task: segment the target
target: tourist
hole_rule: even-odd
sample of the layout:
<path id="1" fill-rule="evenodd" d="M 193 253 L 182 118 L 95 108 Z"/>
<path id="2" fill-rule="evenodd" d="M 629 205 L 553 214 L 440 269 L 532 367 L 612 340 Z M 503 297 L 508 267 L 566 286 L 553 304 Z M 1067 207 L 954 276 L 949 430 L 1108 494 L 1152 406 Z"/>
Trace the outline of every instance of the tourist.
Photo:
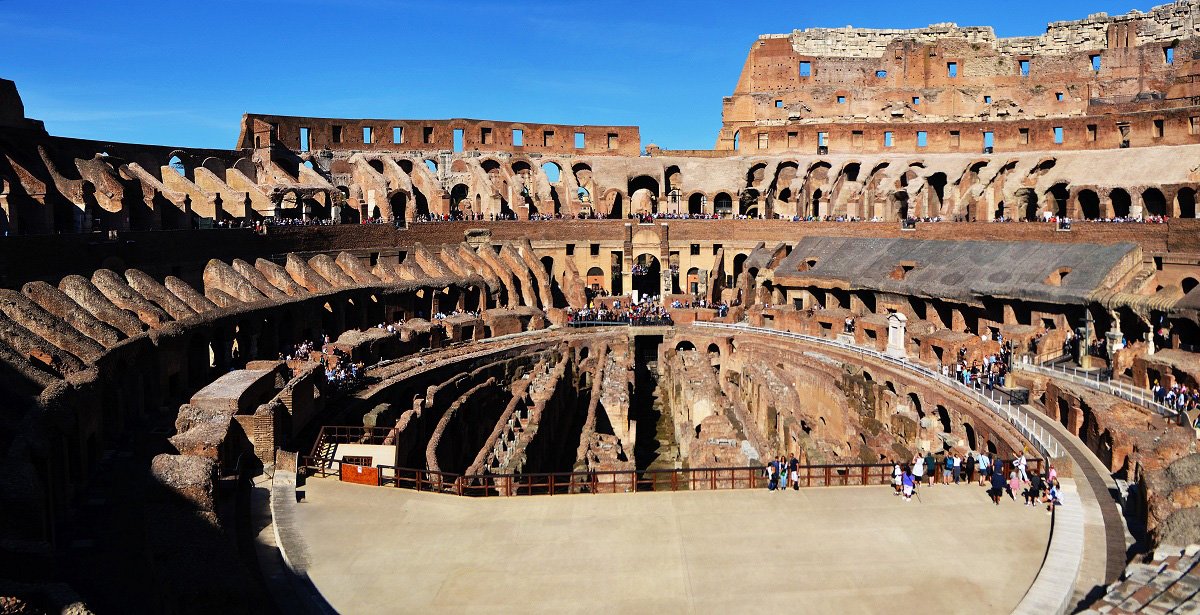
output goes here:
<path id="1" fill-rule="evenodd" d="M 937 465 L 932 451 L 927 451 L 924 460 L 926 481 L 931 487 L 935 482 Z"/>
<path id="2" fill-rule="evenodd" d="M 991 461 L 987 455 L 987 454 L 981 451 L 978 457 L 979 481 L 979 486 L 984 486 L 986 482 L 990 482 L 992 478 L 992 470 Z"/>
<path id="3" fill-rule="evenodd" d="M 989 489 L 988 494 L 995 505 L 999 505 L 1000 499 L 1006 488 L 1006 483 L 1002 472 L 992 471 L 990 481 L 991 488 Z"/>
<path id="4" fill-rule="evenodd" d="M 892 482 L 894 489 L 894 495 L 900 495 L 902 490 L 902 478 L 903 472 L 900 464 L 898 461 L 893 463 L 892 476 Z"/>
<path id="5" fill-rule="evenodd" d="M 952 457 L 952 475 L 954 484 L 959 484 L 960 480 L 963 459 L 962 456 L 955 452 Z"/>
<path id="6" fill-rule="evenodd" d="M 912 461 L 912 467 L 911 472 L 913 476 L 913 479 L 916 484 L 921 484 L 925 469 L 924 460 L 918 452 Z"/>
<path id="7" fill-rule="evenodd" d="M 1036 505 L 1040 502 L 1041 492 L 1043 488 L 1043 483 L 1040 475 L 1035 474 L 1030 477 L 1029 484 L 1024 493 L 1025 499 L 1025 506 L 1031 507 Z"/>
<path id="8" fill-rule="evenodd" d="M 1022 482 L 1029 482 L 1029 477 L 1026 470 L 1028 461 L 1023 450 L 1014 462 L 1014 465 L 1019 475 Z"/>
<path id="9" fill-rule="evenodd" d="M 951 454 L 945 454 L 943 460 L 943 484 L 949 484 L 954 476 L 954 456 Z M 957 483 L 957 480 L 953 481 Z"/>
<path id="10" fill-rule="evenodd" d="M 1015 502 L 1015 494 L 1020 491 L 1022 483 L 1017 469 L 1014 467 L 1010 471 L 1008 475 L 1007 492 L 1011 499 Z"/>
<path id="11" fill-rule="evenodd" d="M 799 462 L 795 454 L 792 454 L 788 463 L 789 479 L 794 490 L 798 491 L 799 487 L 799 481 L 798 474 Z"/>
<path id="12" fill-rule="evenodd" d="M 966 456 L 965 460 L 963 461 L 964 473 L 964 480 L 969 483 L 975 481 L 975 477 L 977 458 L 975 453 L 972 449 Z"/>
<path id="13" fill-rule="evenodd" d="M 778 475 L 778 462 L 775 458 L 768 462 L 766 469 L 768 480 L 768 491 L 775 491 L 777 487 Z"/>
<path id="14" fill-rule="evenodd" d="M 902 484 L 902 491 L 905 503 L 906 502 L 910 501 L 915 490 L 915 485 L 919 482 L 915 475 L 905 466 L 902 471 L 902 476 L 901 480 Z"/>
<path id="15" fill-rule="evenodd" d="M 1059 483 L 1057 480 L 1053 480 L 1050 484 L 1050 488 L 1046 497 L 1048 514 L 1053 514 L 1054 508 L 1057 506 L 1062 505 L 1061 496 L 1061 488 Z"/>

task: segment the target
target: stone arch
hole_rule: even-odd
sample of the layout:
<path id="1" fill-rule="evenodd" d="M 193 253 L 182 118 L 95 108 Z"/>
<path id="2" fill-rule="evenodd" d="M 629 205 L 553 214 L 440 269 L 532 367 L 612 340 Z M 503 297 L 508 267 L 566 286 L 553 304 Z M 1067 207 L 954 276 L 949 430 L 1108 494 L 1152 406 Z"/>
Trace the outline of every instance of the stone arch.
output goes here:
<path id="1" fill-rule="evenodd" d="M 1160 189 L 1152 187 L 1143 191 L 1142 196 L 1144 211 L 1144 215 L 1149 216 L 1168 216 L 1167 200 Z"/>
<path id="2" fill-rule="evenodd" d="M 1176 207 L 1175 205 L 1176 216 L 1182 218 L 1196 218 L 1196 190 L 1190 187 L 1183 187 L 1178 190 L 1175 197 Z"/>
<path id="3" fill-rule="evenodd" d="M 1088 189 L 1084 189 L 1077 193 L 1077 199 L 1081 218 L 1088 220 L 1095 220 L 1100 219 L 1102 215 L 1099 196 L 1095 191 Z"/>
<path id="4" fill-rule="evenodd" d="M 1121 188 L 1113 188 L 1110 193 L 1110 200 L 1112 204 L 1113 217 L 1123 218 L 1130 216 L 1132 205 L 1132 200 L 1128 192 Z"/>
<path id="5" fill-rule="evenodd" d="M 1059 182 L 1051 186 L 1046 193 L 1049 204 L 1052 205 L 1052 211 L 1055 216 L 1062 218 L 1068 216 L 1068 204 L 1070 193 L 1068 184 L 1065 182 Z"/>

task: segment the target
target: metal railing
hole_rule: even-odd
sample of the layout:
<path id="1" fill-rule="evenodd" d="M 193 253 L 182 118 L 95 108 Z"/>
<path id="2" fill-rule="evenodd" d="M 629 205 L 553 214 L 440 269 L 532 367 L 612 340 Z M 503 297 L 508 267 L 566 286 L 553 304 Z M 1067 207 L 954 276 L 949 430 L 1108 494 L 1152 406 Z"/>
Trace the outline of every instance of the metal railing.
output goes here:
<path id="1" fill-rule="evenodd" d="M 1114 382 L 1105 379 L 1098 373 L 1061 366 L 1051 366 L 1017 363 L 1013 369 L 1023 370 L 1069 381 L 1103 393 L 1109 394 L 1138 405 L 1167 418 L 1175 419 L 1179 416 L 1177 411 L 1154 400 L 1152 394 L 1127 384 Z"/>
<path id="2" fill-rule="evenodd" d="M 1059 458 L 1066 454 L 1066 450 L 1052 434 L 1038 423 L 1026 410 L 1009 402 L 999 401 L 968 387 L 957 381 L 927 367 L 894 357 L 870 348 L 848 344 L 825 338 L 767 328 L 706 322 L 696 322 L 694 326 L 735 331 L 744 331 L 779 336 L 836 348 L 844 351 L 857 353 L 916 373 L 941 383 L 969 396 L 1005 419 L 1019 431 L 1044 457 Z"/>
<path id="3" fill-rule="evenodd" d="M 447 472 L 382 465 L 376 465 L 379 485 L 397 488 L 470 497 L 508 497 L 534 495 L 548 495 L 718 490 L 766 488 L 769 482 L 763 466 L 667 469 L 515 474 L 484 474 L 466 475 Z M 817 464 L 797 467 L 797 482 L 804 488 L 822 487 L 887 485 L 892 481 L 893 464 Z M 302 467 L 312 476 L 339 476 L 342 463 L 322 458 L 304 457 Z M 935 468 L 927 469 L 926 476 L 934 483 L 945 483 L 939 462 Z M 1026 470 L 1040 474 L 1044 467 L 1044 459 L 1030 459 Z M 976 479 L 975 470 L 968 472 L 964 466 L 960 479 L 968 482 Z M 1013 469 L 1014 460 L 1002 460 L 1005 473 Z"/>
<path id="4" fill-rule="evenodd" d="M 581 328 L 607 326 L 674 326 L 673 320 L 669 318 L 624 318 L 616 320 L 586 320 L 582 321 L 576 320 L 568 321 L 567 326 L 574 328 Z"/>

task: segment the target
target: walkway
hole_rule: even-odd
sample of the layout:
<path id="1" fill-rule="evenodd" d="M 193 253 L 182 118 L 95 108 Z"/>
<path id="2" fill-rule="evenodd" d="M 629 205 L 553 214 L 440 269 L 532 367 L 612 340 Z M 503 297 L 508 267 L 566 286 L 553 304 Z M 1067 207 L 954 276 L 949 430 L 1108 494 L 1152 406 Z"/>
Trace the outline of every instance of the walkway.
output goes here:
<path id="1" fill-rule="evenodd" d="M 291 523 L 306 544 L 311 579 L 334 608 L 343 613 L 462 611 L 515 612 L 771 612 L 857 613 L 898 611 L 1008 613 L 1020 602 L 1038 572 L 1047 547 L 1050 519 L 1044 510 L 1006 500 L 994 507 L 978 486 L 941 486 L 925 489 L 920 501 L 902 502 L 886 487 L 820 488 L 780 494 L 764 490 L 477 499 L 358 486 L 327 479 L 309 479 Z"/>

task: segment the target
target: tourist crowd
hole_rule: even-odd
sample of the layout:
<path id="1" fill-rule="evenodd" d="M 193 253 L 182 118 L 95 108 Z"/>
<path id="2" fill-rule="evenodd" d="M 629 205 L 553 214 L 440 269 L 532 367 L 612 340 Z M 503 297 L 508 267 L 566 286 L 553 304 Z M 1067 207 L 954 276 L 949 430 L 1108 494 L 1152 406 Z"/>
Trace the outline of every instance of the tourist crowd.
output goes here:
<path id="1" fill-rule="evenodd" d="M 307 340 L 293 345 L 288 352 L 281 352 L 279 356 L 280 360 L 293 361 L 314 361 L 320 363 L 326 384 L 331 386 L 335 391 L 347 390 L 356 386 L 361 382 L 365 368 L 364 363 L 351 361 L 350 355 L 338 348 L 329 348 L 330 340 L 329 335 L 323 335 L 321 341 Z"/>
<path id="2" fill-rule="evenodd" d="M 1163 387 L 1156 379 L 1151 389 L 1155 401 L 1178 412 L 1191 412 L 1200 407 L 1200 390 L 1177 383 L 1169 388 Z"/>
<path id="3" fill-rule="evenodd" d="M 673 325 L 669 311 L 659 304 L 657 296 L 646 296 L 637 303 L 623 304 L 621 300 L 614 301 L 611 308 L 590 306 L 582 309 L 567 308 L 566 312 L 568 324 L 591 323 L 606 323 L 640 325 Z"/>

